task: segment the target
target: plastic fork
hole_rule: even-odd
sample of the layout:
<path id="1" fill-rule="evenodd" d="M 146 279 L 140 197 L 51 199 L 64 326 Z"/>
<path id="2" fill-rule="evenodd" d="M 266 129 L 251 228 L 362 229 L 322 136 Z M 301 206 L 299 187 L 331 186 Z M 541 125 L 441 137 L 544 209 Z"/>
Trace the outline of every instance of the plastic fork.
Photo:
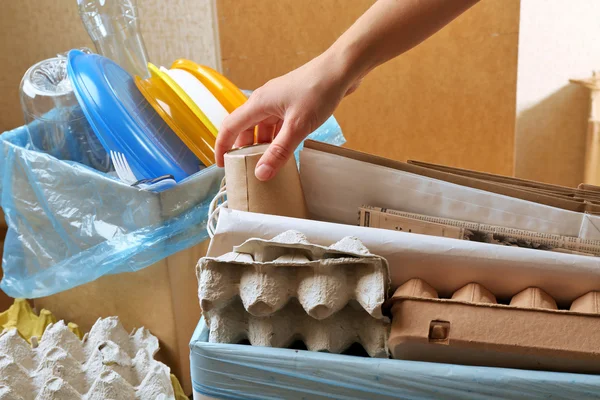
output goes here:
<path id="1" fill-rule="evenodd" d="M 124 154 L 114 151 L 110 151 L 110 155 L 117 174 L 120 180 L 131 186 L 137 187 L 142 190 L 146 190 L 155 192 L 159 192 L 167 189 L 175 185 L 176 183 L 172 175 L 167 175 L 156 178 L 144 179 L 139 180 L 135 175 L 130 166 Z"/>
<path id="2" fill-rule="evenodd" d="M 110 155 L 117 174 L 120 180 L 129 185 L 135 184 L 138 180 L 137 178 L 131 169 L 125 157 L 122 153 L 110 150 Z"/>

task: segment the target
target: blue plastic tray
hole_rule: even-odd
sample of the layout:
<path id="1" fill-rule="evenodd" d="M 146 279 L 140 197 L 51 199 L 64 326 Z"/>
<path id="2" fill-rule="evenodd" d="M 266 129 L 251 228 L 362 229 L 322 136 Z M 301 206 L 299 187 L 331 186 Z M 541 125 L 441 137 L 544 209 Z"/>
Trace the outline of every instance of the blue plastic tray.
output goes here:
<path id="1" fill-rule="evenodd" d="M 199 170 L 200 162 L 154 110 L 139 91 L 131 75 L 111 60 L 96 54 L 87 54 L 77 50 L 70 50 L 68 57 L 68 74 L 78 101 L 83 111 L 103 146 L 108 151 L 115 151 L 123 153 L 138 179 L 146 179 L 171 174 L 179 181 L 191 175 Z"/>

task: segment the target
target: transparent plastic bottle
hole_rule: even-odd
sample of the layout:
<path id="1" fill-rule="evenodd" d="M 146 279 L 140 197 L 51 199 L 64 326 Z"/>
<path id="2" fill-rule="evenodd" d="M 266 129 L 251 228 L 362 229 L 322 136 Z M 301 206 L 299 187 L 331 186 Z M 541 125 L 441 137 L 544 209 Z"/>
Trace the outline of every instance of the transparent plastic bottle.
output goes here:
<path id="1" fill-rule="evenodd" d="M 106 173 L 111 168 L 110 159 L 95 134 L 78 103 L 67 75 L 67 61 L 64 55 L 59 55 L 54 58 L 44 60 L 30 67 L 24 75 L 20 87 L 20 100 L 29 135 L 29 145 L 32 149 L 49 154 L 62 160 L 76 161 Z"/>
<path id="2" fill-rule="evenodd" d="M 134 76 L 139 76 L 145 79 L 149 77 L 147 66 L 148 60 L 147 53 L 141 33 L 137 9 L 136 0 L 77 0 L 79 12 L 84 25 L 94 44 L 98 53 L 114 61 L 127 71 Z"/>

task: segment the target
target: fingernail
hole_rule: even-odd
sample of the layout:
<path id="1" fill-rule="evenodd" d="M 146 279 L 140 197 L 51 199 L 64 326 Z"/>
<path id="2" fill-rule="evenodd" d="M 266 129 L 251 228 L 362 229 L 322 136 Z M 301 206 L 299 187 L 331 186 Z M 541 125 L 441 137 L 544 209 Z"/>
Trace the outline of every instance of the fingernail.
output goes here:
<path id="1" fill-rule="evenodd" d="M 263 181 L 269 180 L 272 177 L 274 170 L 270 165 L 265 164 L 261 164 L 256 168 L 255 172 L 255 176 L 256 176 L 258 180 Z"/>

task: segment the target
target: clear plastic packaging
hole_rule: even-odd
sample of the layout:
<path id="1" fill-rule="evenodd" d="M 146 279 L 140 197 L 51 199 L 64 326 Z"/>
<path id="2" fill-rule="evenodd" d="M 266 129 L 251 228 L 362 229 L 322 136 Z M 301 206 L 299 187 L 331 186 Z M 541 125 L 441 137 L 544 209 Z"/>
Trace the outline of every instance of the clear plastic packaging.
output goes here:
<path id="1" fill-rule="evenodd" d="M 141 34 L 136 0 L 78 0 L 79 13 L 83 23 L 96 48 L 98 53 L 114 61 L 134 76 L 139 76 L 145 79 L 149 77 L 147 66 L 148 58 L 143 38 Z"/>
<path id="2" fill-rule="evenodd" d="M 85 117 L 77 101 L 70 81 L 67 75 L 67 62 L 64 56 L 59 56 L 39 62 L 28 69 L 21 82 L 20 89 L 20 99 L 25 121 L 28 126 L 36 120 L 36 133 L 30 136 L 30 143 L 33 149 L 46 153 L 63 160 L 75 160 L 100 171 L 108 171 L 111 165 L 109 157 Z"/>

